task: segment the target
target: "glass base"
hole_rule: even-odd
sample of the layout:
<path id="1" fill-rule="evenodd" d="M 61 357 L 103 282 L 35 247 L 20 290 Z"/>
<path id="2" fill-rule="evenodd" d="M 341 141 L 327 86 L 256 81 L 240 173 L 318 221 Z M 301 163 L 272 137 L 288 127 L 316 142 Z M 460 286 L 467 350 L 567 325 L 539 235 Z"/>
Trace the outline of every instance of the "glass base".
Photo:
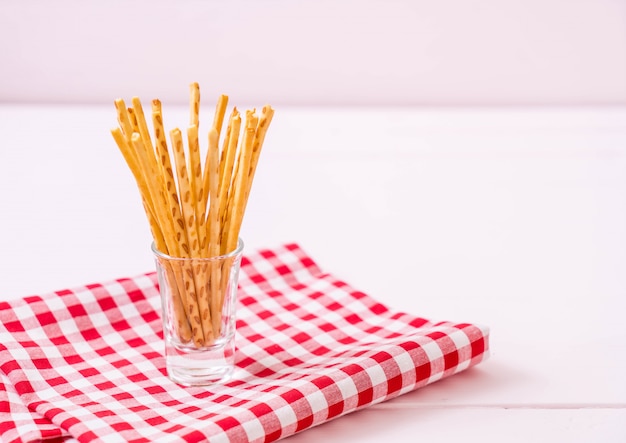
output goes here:
<path id="1" fill-rule="evenodd" d="M 170 341 L 166 341 L 166 367 L 168 376 L 172 381 L 185 386 L 204 386 L 229 381 L 234 371 L 235 341 L 234 336 L 228 339 L 220 340 L 211 346 L 199 348 L 185 345 L 176 345 Z"/>
<path id="2" fill-rule="evenodd" d="M 168 365 L 167 366 L 168 377 L 176 383 L 186 386 L 204 386 L 219 383 L 223 383 L 227 381 L 231 378 L 234 371 L 234 366 L 225 366 L 208 368 L 195 368 L 179 367 Z"/>

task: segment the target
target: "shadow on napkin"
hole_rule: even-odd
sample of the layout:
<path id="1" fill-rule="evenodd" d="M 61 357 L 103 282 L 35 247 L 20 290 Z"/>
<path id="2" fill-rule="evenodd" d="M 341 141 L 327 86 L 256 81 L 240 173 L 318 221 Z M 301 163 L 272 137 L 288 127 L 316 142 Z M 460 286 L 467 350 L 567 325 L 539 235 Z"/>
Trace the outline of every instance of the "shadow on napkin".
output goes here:
<path id="1" fill-rule="evenodd" d="M 220 442 L 235 441 L 268 442 L 283 438 L 353 411 L 390 399 L 471 367 L 485 359 L 488 353 L 488 329 L 469 323 L 433 322 L 404 313 L 393 312 L 372 298 L 321 270 L 298 245 L 288 244 L 281 247 L 249 252 L 242 261 L 237 319 L 237 367 L 233 379 L 227 384 L 202 388 L 185 388 L 168 380 L 164 365 L 159 293 L 155 273 L 0 303 L 0 439 L 4 442 L 25 442 L 72 437 L 81 442 L 104 441 L 203 441 Z"/>

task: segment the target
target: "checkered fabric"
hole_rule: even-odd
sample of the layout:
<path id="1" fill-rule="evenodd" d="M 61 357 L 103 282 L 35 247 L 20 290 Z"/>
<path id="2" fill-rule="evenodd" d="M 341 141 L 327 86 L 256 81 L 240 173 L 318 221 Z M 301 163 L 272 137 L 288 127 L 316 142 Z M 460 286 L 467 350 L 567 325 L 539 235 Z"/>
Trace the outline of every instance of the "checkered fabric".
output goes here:
<path id="1" fill-rule="evenodd" d="M 456 373 L 482 361 L 488 353 L 488 330 L 468 323 L 434 322 L 392 310 L 320 269 L 298 245 L 290 244 L 276 248 L 255 251 L 245 255 L 241 268 L 237 328 L 237 368 L 233 379 L 226 384 L 207 387 L 182 387 L 167 379 L 164 362 L 158 287 L 154 273 L 8 302 L 0 302 L 0 442 L 27 442 L 71 437 L 80 442 L 272 442 L 351 412 L 397 396 Z"/>

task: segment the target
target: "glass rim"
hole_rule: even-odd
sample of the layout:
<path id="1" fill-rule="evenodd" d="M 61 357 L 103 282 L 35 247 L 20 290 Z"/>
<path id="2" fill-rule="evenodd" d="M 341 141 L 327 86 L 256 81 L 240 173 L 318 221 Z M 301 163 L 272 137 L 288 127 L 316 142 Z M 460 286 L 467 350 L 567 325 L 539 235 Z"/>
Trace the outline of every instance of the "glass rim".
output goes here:
<path id="1" fill-rule="evenodd" d="M 162 252 L 158 250 L 154 241 L 151 244 L 151 249 L 154 255 L 160 258 L 168 260 L 179 261 L 195 260 L 200 261 L 217 261 L 224 260 L 230 258 L 235 257 L 243 252 L 244 243 L 240 236 L 238 239 L 237 247 L 233 250 L 224 254 L 216 256 L 208 257 L 177 257 L 171 256 Z"/>

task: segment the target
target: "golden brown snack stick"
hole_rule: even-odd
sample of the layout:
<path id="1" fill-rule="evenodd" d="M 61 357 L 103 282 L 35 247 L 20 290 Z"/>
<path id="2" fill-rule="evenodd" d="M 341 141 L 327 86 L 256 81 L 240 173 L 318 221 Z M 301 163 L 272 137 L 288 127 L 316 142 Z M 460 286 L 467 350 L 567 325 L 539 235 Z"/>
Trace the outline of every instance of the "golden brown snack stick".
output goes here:
<path id="1" fill-rule="evenodd" d="M 217 131 L 217 139 L 219 144 L 220 135 L 225 113 L 228 102 L 228 96 L 224 95 L 221 95 L 218 100 L 216 107 L 213 124 L 212 128 Z M 203 187 L 204 193 L 203 198 L 203 202 L 205 209 L 208 205 L 208 194 L 209 194 L 207 190 L 209 185 L 209 174 L 206 169 L 206 165 L 208 165 L 209 159 L 209 152 L 207 151 L 205 162 L 205 168 L 203 178 Z"/>
<path id="2" fill-rule="evenodd" d="M 127 110 L 133 133 L 137 132 L 138 134 L 139 130 L 137 120 L 134 109 L 130 106 Z"/>
<path id="3" fill-rule="evenodd" d="M 163 124 L 161 104 L 159 100 L 153 100 L 152 107 L 152 119 L 155 132 L 156 142 L 156 152 L 159 159 L 158 164 L 164 181 L 166 194 L 172 222 L 172 227 L 176 240 L 176 246 L 171 255 L 178 257 L 183 257 L 183 251 L 189 251 L 187 236 L 178 197 L 178 192 L 176 186 L 176 180 L 172 166 Z"/>
<path id="4" fill-rule="evenodd" d="M 252 155 L 253 157 L 253 161 L 249 175 L 252 177 L 254 176 L 254 172 L 259 158 L 266 134 L 268 130 L 274 115 L 274 111 L 272 107 L 268 105 L 265 105 L 262 110 L 261 116 L 258 121 L 255 136 Z"/>
<path id="5" fill-rule="evenodd" d="M 167 193 L 165 171 L 161 168 L 157 159 L 141 102 L 138 97 L 132 97 L 132 115 L 134 115 L 136 124 L 141 140 L 143 148 L 141 154 L 137 153 L 138 159 L 143 159 L 144 163 L 143 168 L 146 175 L 146 181 L 154 186 L 151 192 L 158 220 L 165 237 L 168 248 L 168 254 L 175 256 L 179 253 L 178 243 L 175 238 L 174 230 L 175 232 L 174 220 L 170 213 L 171 207 Z M 156 205 L 161 205 L 161 208 L 157 208 Z"/>
<path id="6" fill-rule="evenodd" d="M 173 233 L 168 222 L 169 216 L 165 202 L 165 196 L 162 191 L 162 187 L 159 182 L 159 177 L 154 168 L 149 161 L 149 154 L 139 133 L 133 133 L 131 139 L 134 150 L 137 156 L 139 166 L 141 170 L 149 192 L 155 213 L 155 217 L 163 233 L 166 245 L 166 249 L 160 251 L 166 254 L 171 254 L 170 249 L 174 249 L 173 241 L 174 237 Z"/>
<path id="7" fill-rule="evenodd" d="M 199 250 L 204 250 L 206 243 L 206 231 L 204 228 L 204 223 L 206 216 L 206 203 L 203 198 L 203 190 L 202 173 L 200 155 L 200 149 L 198 135 L 198 126 L 192 125 L 187 129 L 188 147 L 188 172 L 190 188 L 192 195 L 192 202 L 196 222 L 195 227 L 197 236 L 200 243 Z"/>
<path id="8" fill-rule="evenodd" d="M 116 108 L 118 122 L 122 131 L 122 132 L 128 143 L 130 143 L 133 131 L 133 127 L 129 117 L 125 102 L 121 99 L 116 99 L 114 103 Z"/>
<path id="9" fill-rule="evenodd" d="M 189 250 L 186 233 L 179 203 L 174 174 L 171 163 L 163 122 L 161 104 L 159 100 L 152 100 L 152 119 L 155 135 L 157 163 L 165 184 L 165 191 L 171 217 L 172 227 L 175 237 L 172 256 L 182 257 L 181 251 Z M 203 336 L 198 328 L 200 328 L 199 321 L 189 321 L 193 314 L 198 311 L 197 302 L 190 297 L 190 304 L 186 296 L 185 279 L 182 267 L 177 265 L 176 269 L 170 265 L 168 269 L 171 275 L 168 280 L 174 287 L 170 287 L 172 294 L 178 294 L 181 299 L 182 313 L 185 318 L 186 327 L 182 325 L 179 334 L 184 343 L 192 339 L 192 333 L 190 324 L 195 325 L 194 340 L 199 345 L 198 339 Z M 179 324 L 183 321 L 178 319 Z"/>
<path id="10" fill-rule="evenodd" d="M 221 132 L 224 118 L 229 99 L 227 95 L 220 95 L 217 102 L 216 107 L 213 124 L 213 128 L 217 131 L 217 137 L 219 141 L 219 139 Z"/>
<path id="11" fill-rule="evenodd" d="M 186 343 L 192 340 L 193 336 L 190 322 L 188 317 L 186 314 L 186 310 L 184 306 L 185 301 L 184 296 L 181 290 L 184 288 L 182 281 L 182 276 L 177 275 L 172 269 L 171 273 L 174 278 L 171 288 L 174 305 L 174 310 L 177 321 L 177 327 L 178 335 L 183 343 Z"/>
<path id="12" fill-rule="evenodd" d="M 223 308 L 226 293 L 227 293 L 230 278 L 230 274 L 235 257 L 230 257 L 224 260 L 219 271 L 219 280 L 220 288 L 218 292 L 220 297 L 219 304 L 220 307 Z M 221 321 L 221 311 L 218 311 L 220 316 L 220 323 Z M 219 326 L 221 327 L 221 323 Z"/>
<path id="13" fill-rule="evenodd" d="M 200 97 L 200 90 L 199 85 L 196 81 L 190 84 L 190 121 L 189 125 L 199 127 L 199 119 Z"/>
<path id="14" fill-rule="evenodd" d="M 142 196 L 142 204 L 147 217 L 154 242 L 157 248 L 166 248 L 166 245 L 164 237 L 156 218 L 149 208 L 145 199 Z"/>
<path id="15" fill-rule="evenodd" d="M 181 209 L 189 243 L 189 257 L 194 258 L 201 258 L 200 244 L 197 233 L 197 222 L 195 216 L 193 196 L 191 192 L 185 157 L 181 131 L 177 128 L 170 131 L 170 136 L 173 149 L 179 188 Z M 212 329 L 211 325 L 208 288 L 205 281 L 207 276 L 201 276 L 201 269 L 192 269 L 191 274 L 187 277 L 194 277 L 192 282 L 195 287 L 193 294 L 197 301 L 200 315 L 199 316 L 203 332 L 203 341 L 212 341 Z M 188 289 L 191 290 L 190 284 Z"/>
<path id="16" fill-rule="evenodd" d="M 215 257 L 220 255 L 219 235 L 220 228 L 219 223 L 219 206 L 218 195 L 219 173 L 219 147 L 218 134 L 216 128 L 211 128 L 208 135 L 208 152 L 206 170 L 208 170 L 209 180 L 209 185 L 208 190 L 210 201 L 207 223 L 209 243 L 205 254 L 210 257 Z M 220 278 L 221 268 L 219 263 L 211 263 L 210 270 L 210 304 L 212 324 L 212 328 L 215 335 L 219 335 L 221 319 L 222 297 L 220 293 Z"/>
<path id="17" fill-rule="evenodd" d="M 130 146 L 120 128 L 114 128 L 110 131 L 122 155 L 133 175 L 139 188 L 142 197 L 150 197 L 150 194 L 145 183 L 145 180 L 134 151 Z M 151 205 L 151 200 L 147 202 Z"/>
<path id="18" fill-rule="evenodd" d="M 198 82 L 194 82 L 189 85 L 189 95 L 190 117 L 189 126 L 187 130 L 188 146 L 189 151 L 188 156 L 188 169 L 189 173 L 191 190 L 195 197 L 196 203 L 194 207 L 198 228 L 204 223 L 206 208 L 206 201 L 203 195 L 202 167 L 200 157 L 200 149 L 198 136 L 199 126 L 200 96 L 200 88 Z M 206 241 L 199 232 L 201 247 Z"/>
<path id="19" fill-rule="evenodd" d="M 192 245 L 192 256 L 202 257 L 205 256 L 204 251 L 208 244 L 207 230 L 205 226 L 205 222 L 206 204 L 203 199 L 202 172 L 200 161 L 200 144 L 198 140 L 198 127 L 192 124 L 187 130 L 187 135 L 189 151 L 188 165 L 189 187 L 191 194 L 191 207 L 194 212 L 195 226 L 187 225 L 188 237 L 191 243 L 194 235 L 189 229 L 195 229 L 195 234 L 198 239 L 198 247 L 197 253 Z M 200 309 L 205 341 L 206 344 L 212 343 L 214 338 L 212 329 L 210 325 L 212 313 L 210 312 L 209 275 L 210 271 L 205 263 L 194 267 L 194 282 L 196 286 L 196 292 Z"/>
<path id="20" fill-rule="evenodd" d="M 234 186 L 233 206 L 229 215 L 229 221 L 227 235 L 227 251 L 231 251 L 235 249 L 238 241 L 239 231 L 242 221 L 245 202 L 245 195 L 248 188 L 247 180 L 248 181 L 252 151 L 258 118 L 253 111 L 246 111 L 246 126 L 244 131 L 241 149 L 239 155 Z"/>
<path id="21" fill-rule="evenodd" d="M 209 239 L 208 246 L 204 251 L 211 257 L 219 255 L 220 248 L 219 245 L 219 233 L 220 229 L 219 222 L 219 197 L 218 193 L 219 181 L 219 146 L 217 130 L 215 128 L 211 128 L 208 135 L 208 152 L 206 169 L 208 172 L 209 180 L 208 193 L 210 197 L 210 203 L 206 226 L 208 230 L 207 235 Z"/>
<path id="22" fill-rule="evenodd" d="M 156 172 L 156 161 L 154 158 L 154 149 L 148 127 L 146 122 L 144 113 L 142 105 L 140 99 L 137 97 L 132 97 L 132 109 L 137 128 L 140 135 L 143 143 L 148 152 L 151 166 Z"/>
<path id="23" fill-rule="evenodd" d="M 186 300 L 184 294 L 184 284 L 181 270 L 176 262 L 170 262 L 156 258 L 161 261 L 161 265 L 165 272 L 167 281 L 163 283 L 168 285 L 171 295 L 173 308 L 175 319 L 175 326 L 180 340 L 184 343 L 189 342 L 192 338 L 192 329 L 186 311 L 185 306 Z"/>
<path id="24" fill-rule="evenodd" d="M 197 234 L 197 222 L 195 217 L 194 204 L 194 196 L 191 191 L 190 182 L 184 150 L 184 146 L 181 131 L 177 128 L 170 131 L 170 138 L 174 155 L 176 175 L 179 187 L 179 195 L 181 210 L 189 244 L 189 250 L 185 250 L 189 257 L 195 258 L 199 257 L 200 245 Z"/>
<path id="25" fill-rule="evenodd" d="M 111 133 L 134 177 L 140 192 L 145 211 L 149 221 L 151 229 L 156 236 L 154 238 L 157 243 L 157 247 L 162 248 L 166 248 L 161 229 L 158 223 L 154 206 L 150 192 L 143 173 L 137 159 L 134 151 L 130 146 L 119 128 L 113 128 Z"/>
<path id="26" fill-rule="evenodd" d="M 257 125 L 252 151 L 252 155 L 250 167 L 248 175 L 247 187 L 244 199 L 244 212 L 246 207 L 253 180 L 265 137 L 266 134 L 274 114 L 274 110 L 268 104 L 262 108 L 262 113 Z"/>
<path id="27" fill-rule="evenodd" d="M 234 178 L 237 174 L 234 171 L 234 165 L 238 152 L 239 138 L 241 130 L 241 118 L 238 112 L 235 110 L 231 120 L 228 144 L 224 148 L 226 155 L 224 161 L 220 163 L 220 167 L 221 171 L 219 189 L 219 200 L 220 204 L 219 215 L 221 232 L 220 235 L 220 253 L 223 254 L 230 252 L 227 248 L 227 236 L 230 223 L 230 214 L 234 199 Z"/>
<path id="28" fill-rule="evenodd" d="M 239 112 L 236 107 L 235 107 L 231 113 L 224 138 L 222 148 L 219 169 L 219 179 L 220 201 L 223 199 L 221 189 L 225 186 L 226 196 L 231 183 L 233 166 L 238 144 L 241 124 L 241 117 Z"/>
<path id="29" fill-rule="evenodd" d="M 210 305 L 211 311 L 212 329 L 214 336 L 218 337 L 221 332 L 221 325 L 222 311 L 224 296 L 222 290 L 221 280 L 224 276 L 222 274 L 222 264 L 214 262 L 210 263 Z"/>

